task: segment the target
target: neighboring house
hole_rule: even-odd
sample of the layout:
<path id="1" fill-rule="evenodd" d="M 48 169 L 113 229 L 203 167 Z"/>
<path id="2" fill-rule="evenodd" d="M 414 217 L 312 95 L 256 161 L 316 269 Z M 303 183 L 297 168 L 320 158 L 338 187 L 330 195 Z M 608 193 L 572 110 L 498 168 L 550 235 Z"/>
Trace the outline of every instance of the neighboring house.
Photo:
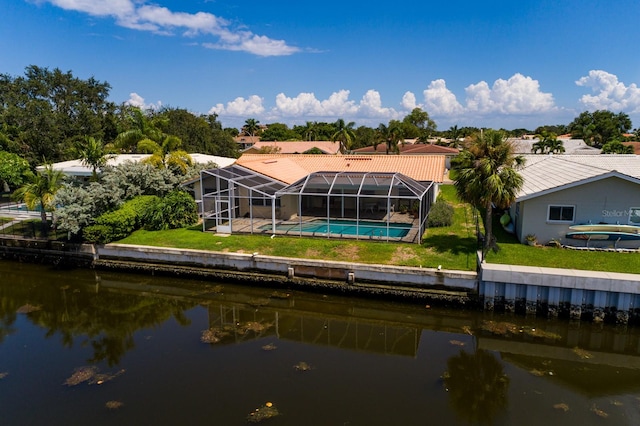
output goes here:
<path id="1" fill-rule="evenodd" d="M 322 155 L 248 155 L 244 154 L 234 165 L 224 168 L 203 171 L 201 175 L 203 230 L 215 229 L 219 233 L 245 232 L 254 233 L 284 233 L 292 235 L 320 235 L 328 237 L 379 238 L 393 240 L 420 242 L 425 229 L 429 208 L 436 198 L 445 173 L 445 159 L 443 155 L 405 156 Z M 324 226 L 335 226 L 341 220 L 340 231 L 320 229 Z M 400 233 L 391 232 L 400 227 L 407 231 Z"/>
<path id="2" fill-rule="evenodd" d="M 445 167 L 450 170 L 451 167 L 451 159 L 458 155 L 460 151 L 459 149 L 432 144 L 408 143 L 405 140 L 405 144 L 399 144 L 400 155 L 445 155 Z M 363 154 L 386 155 L 386 144 L 378 144 L 376 148 L 370 146 L 354 150 L 354 154 Z M 389 155 L 397 155 L 393 153 L 389 153 Z"/>
<path id="3" fill-rule="evenodd" d="M 525 155 L 525 166 L 518 171 L 524 177 L 524 185 L 509 211 L 518 239 L 524 243 L 526 235 L 535 235 L 538 242 L 545 244 L 551 240 L 557 240 L 564 244 L 576 246 L 585 246 L 587 241 L 565 238 L 570 226 L 581 224 L 624 224 L 640 225 L 640 155 Z M 593 238 L 588 241 L 589 247 L 640 247 L 640 240 L 625 241 L 599 240 Z"/>
<path id="4" fill-rule="evenodd" d="M 250 147 L 244 150 L 243 154 L 259 154 L 263 153 L 272 154 L 304 154 L 315 148 L 319 150 L 324 154 L 336 155 L 340 151 L 340 142 L 324 141 L 258 141 Z"/>
<path id="5" fill-rule="evenodd" d="M 92 175 L 92 168 L 84 165 L 80 159 L 54 163 L 52 165 L 53 169 L 61 171 L 66 175 L 82 181 L 88 181 Z M 193 153 L 189 154 L 196 164 L 203 164 L 214 163 L 221 167 L 225 167 L 236 162 L 235 158 L 222 157 L 204 154 Z M 152 154 L 121 154 L 110 156 L 107 161 L 107 166 L 117 166 L 126 162 L 137 162 L 149 157 Z M 39 166 L 38 169 L 42 170 L 45 166 Z"/>
<path id="6" fill-rule="evenodd" d="M 244 135 L 240 136 L 234 137 L 234 141 L 235 141 L 240 151 L 244 151 L 252 146 L 256 143 L 260 141 L 260 137 L 258 136 L 251 136 Z"/>
<path id="7" fill-rule="evenodd" d="M 573 139 L 562 137 L 558 137 L 558 140 L 562 141 L 565 151 L 562 155 L 591 155 L 600 154 L 601 150 L 588 145 L 581 139 Z M 540 141 L 540 140 L 534 137 L 527 136 L 522 138 L 509 138 L 508 141 L 512 143 L 514 147 L 514 152 L 517 154 L 532 154 L 532 148 L 534 144 Z"/>

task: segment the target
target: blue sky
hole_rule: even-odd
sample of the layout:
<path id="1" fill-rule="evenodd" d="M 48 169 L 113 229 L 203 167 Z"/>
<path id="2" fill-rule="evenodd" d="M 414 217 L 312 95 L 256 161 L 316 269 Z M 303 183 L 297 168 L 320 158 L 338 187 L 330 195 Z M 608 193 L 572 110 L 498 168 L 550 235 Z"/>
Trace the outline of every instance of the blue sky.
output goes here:
<path id="1" fill-rule="evenodd" d="M 442 131 L 453 125 L 534 129 L 543 124 L 569 124 L 581 111 L 603 109 L 630 114 L 635 127 L 640 127 L 640 55 L 640 32 L 636 27 L 640 14 L 640 2 L 634 0 L 409 1 L 379 2 L 352 1 L 152 0 L 0 0 L 0 73 L 19 77 L 29 65 L 61 69 L 83 79 L 91 77 L 111 84 L 110 101 L 154 108 L 163 106 L 183 108 L 198 114 L 216 112 L 224 127 L 240 127 L 248 117 L 264 123 L 281 122 L 291 125 L 312 121 L 332 122 L 339 118 L 374 127 L 393 119 L 401 119 L 417 106 L 428 112 Z"/>

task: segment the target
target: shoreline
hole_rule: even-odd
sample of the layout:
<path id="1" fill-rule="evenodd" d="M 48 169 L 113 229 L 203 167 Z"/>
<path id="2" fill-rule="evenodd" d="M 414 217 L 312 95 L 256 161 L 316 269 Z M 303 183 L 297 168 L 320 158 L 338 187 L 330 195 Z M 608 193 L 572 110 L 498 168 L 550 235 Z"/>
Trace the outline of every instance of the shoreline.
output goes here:
<path id="1" fill-rule="evenodd" d="M 431 268 L 403 267 L 269 256 L 257 254 L 230 253 L 120 244 L 115 243 L 104 245 L 74 244 L 54 241 L 0 238 L 0 257 L 19 261 L 47 263 L 57 267 L 79 267 L 128 272 L 217 279 L 248 285 L 348 294 L 364 297 L 384 298 L 410 302 L 417 302 L 464 309 L 466 308 L 525 315 L 622 324 L 640 323 L 640 274 L 627 274 L 565 269 L 479 263 L 478 272 L 442 270 Z"/>

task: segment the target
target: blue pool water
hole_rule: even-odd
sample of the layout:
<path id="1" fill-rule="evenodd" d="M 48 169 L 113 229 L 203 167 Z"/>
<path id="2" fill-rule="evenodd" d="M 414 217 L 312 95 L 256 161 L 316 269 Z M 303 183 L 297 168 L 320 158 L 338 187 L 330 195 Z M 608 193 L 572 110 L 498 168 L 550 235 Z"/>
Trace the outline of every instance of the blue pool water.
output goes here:
<path id="1" fill-rule="evenodd" d="M 328 222 L 325 220 L 318 219 L 300 224 L 280 224 L 276 225 L 276 230 L 291 233 L 297 233 L 299 232 L 324 234 L 329 233 L 333 234 L 384 237 L 396 237 L 400 238 L 406 236 L 411 228 L 411 224 L 401 223 L 389 223 L 389 228 L 385 222 L 360 221 L 357 227 L 355 221 L 347 220 L 340 220 L 332 219 Z M 271 230 L 271 225 L 266 225 L 260 229 Z"/>

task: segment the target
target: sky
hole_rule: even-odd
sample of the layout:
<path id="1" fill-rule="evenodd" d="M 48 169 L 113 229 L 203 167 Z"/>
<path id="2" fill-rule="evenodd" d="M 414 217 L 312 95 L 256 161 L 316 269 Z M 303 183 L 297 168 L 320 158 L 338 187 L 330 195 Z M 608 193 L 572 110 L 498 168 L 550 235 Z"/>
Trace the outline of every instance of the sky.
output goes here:
<path id="1" fill-rule="evenodd" d="M 396 1 L 205 0 L 0 0 L 0 73 L 21 77 L 28 65 L 71 71 L 75 77 L 110 83 L 110 101 L 148 108 L 183 108 L 195 114 L 217 113 L 223 126 L 240 128 L 249 117 L 265 123 L 303 124 L 308 121 L 334 122 L 339 118 L 372 127 L 405 117 L 416 106 L 427 112 L 441 130 L 467 126 L 533 130 L 541 125 L 568 124 L 583 111 L 607 110 L 629 114 L 635 128 L 640 126 L 640 32 L 637 28 L 640 6 L 638 0 L 496 0 Z"/>

